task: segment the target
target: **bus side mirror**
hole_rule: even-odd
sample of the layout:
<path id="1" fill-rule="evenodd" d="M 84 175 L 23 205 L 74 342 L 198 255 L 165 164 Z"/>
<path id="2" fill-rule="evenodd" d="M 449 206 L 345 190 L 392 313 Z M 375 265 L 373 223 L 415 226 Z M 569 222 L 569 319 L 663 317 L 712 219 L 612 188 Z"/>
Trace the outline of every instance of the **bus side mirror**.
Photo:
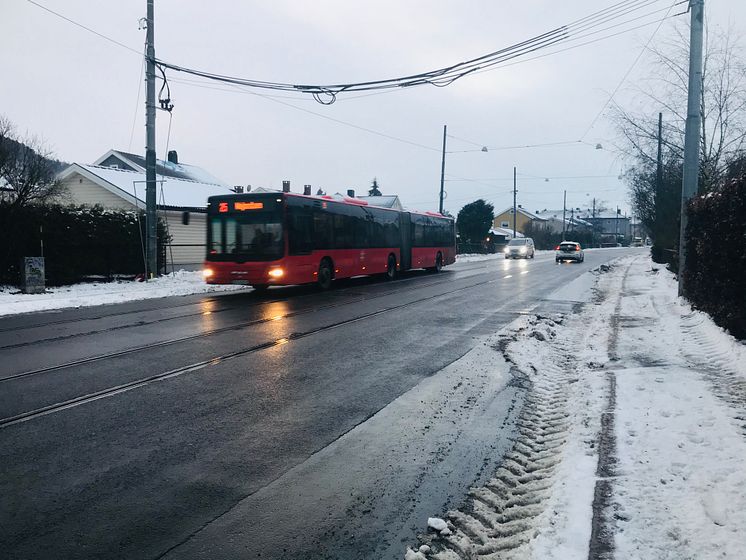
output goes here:
<path id="1" fill-rule="evenodd" d="M 190 221 L 190 212 L 186 211 L 182 212 L 182 224 L 185 225 L 189 225 Z"/>

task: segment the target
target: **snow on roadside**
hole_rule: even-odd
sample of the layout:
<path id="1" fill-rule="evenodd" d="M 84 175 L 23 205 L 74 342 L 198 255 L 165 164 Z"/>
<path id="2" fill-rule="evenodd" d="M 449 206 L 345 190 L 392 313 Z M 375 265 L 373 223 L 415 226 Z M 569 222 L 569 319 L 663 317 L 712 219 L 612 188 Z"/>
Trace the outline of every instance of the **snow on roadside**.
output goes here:
<path id="1" fill-rule="evenodd" d="M 731 383 L 739 366 L 743 375 L 745 347 L 717 327 L 707 315 L 693 310 L 676 297 L 676 284 L 668 272 L 646 259 L 633 264 L 620 310 L 624 323 L 618 346 L 619 355 L 627 357 L 624 368 L 617 372 L 617 441 L 619 478 L 616 483 L 616 544 L 618 557 L 634 559 L 725 558 L 741 559 L 746 548 L 746 470 L 746 423 L 746 393 L 730 392 L 721 399 L 718 389 L 719 382 Z"/>
<path id="2" fill-rule="evenodd" d="M 250 289 L 244 286 L 209 285 L 204 282 L 201 271 L 187 271 L 181 270 L 147 282 L 125 281 L 84 283 L 67 286 L 48 288 L 44 294 L 22 294 L 16 287 L 0 286 L 0 316 L 67 308 L 74 308 L 126 302 L 137 300 L 204 293 L 243 290 Z"/>
<path id="3" fill-rule="evenodd" d="M 498 346 L 514 368 L 515 382 L 529 389 L 518 421 L 519 437 L 486 487 L 472 489 L 461 510 L 448 512 L 449 536 L 430 532 L 420 537 L 432 550 L 407 549 L 407 558 L 449 560 L 480 558 L 572 560 L 593 557 L 668 560 L 710 558 L 741 559 L 746 548 L 746 393 L 746 346 L 715 326 L 711 319 L 679 300 L 672 276 L 643 254 L 622 258 L 596 271 L 598 278 L 592 287 L 593 299 L 579 313 L 552 317 L 526 317 L 514 323 L 514 332 L 506 334 Z M 587 278 L 554 297 L 574 297 L 592 284 Z"/>
<path id="4" fill-rule="evenodd" d="M 460 254 L 456 255 L 456 263 L 467 262 L 473 262 L 490 260 L 494 260 L 498 258 L 504 258 L 502 253 L 480 254 L 473 254 L 468 253 L 464 254 Z"/>

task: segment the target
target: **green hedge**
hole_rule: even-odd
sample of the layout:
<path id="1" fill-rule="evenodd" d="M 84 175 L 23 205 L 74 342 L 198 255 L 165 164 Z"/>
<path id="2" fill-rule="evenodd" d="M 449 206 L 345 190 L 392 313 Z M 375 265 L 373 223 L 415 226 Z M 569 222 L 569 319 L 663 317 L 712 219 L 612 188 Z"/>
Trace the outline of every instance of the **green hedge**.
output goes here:
<path id="1" fill-rule="evenodd" d="M 716 191 L 693 198 L 688 207 L 688 223 L 686 231 L 687 256 L 684 283 L 687 297 L 694 307 L 710 314 L 718 325 L 729 330 L 736 338 L 746 339 L 746 176 L 738 180 L 733 180 Z"/>
<path id="2" fill-rule="evenodd" d="M 45 259 L 46 279 L 48 285 L 63 285 L 94 277 L 135 276 L 144 272 L 141 232 L 145 236 L 145 224 L 144 215 L 133 211 L 109 210 L 98 206 L 30 206 L 22 208 L 12 208 L 8 205 L 0 205 L 0 222 L 2 229 L 2 240 L 0 252 L 0 283 L 17 285 L 20 281 L 20 265 L 22 257 L 44 255 Z M 158 229 L 159 247 L 159 270 L 163 263 L 164 230 L 159 219 Z"/>

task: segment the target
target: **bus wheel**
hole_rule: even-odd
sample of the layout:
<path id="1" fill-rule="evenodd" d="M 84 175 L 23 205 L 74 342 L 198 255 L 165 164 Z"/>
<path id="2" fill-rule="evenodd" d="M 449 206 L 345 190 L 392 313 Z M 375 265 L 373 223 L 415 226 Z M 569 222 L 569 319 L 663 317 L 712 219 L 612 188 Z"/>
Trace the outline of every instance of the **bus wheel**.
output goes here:
<path id="1" fill-rule="evenodd" d="M 268 284 L 254 284 L 256 285 L 252 285 L 252 288 L 257 292 L 265 292 L 268 288 Z"/>
<path id="2" fill-rule="evenodd" d="M 387 264 L 386 277 L 387 280 L 394 280 L 397 274 L 396 265 L 396 259 L 393 255 L 389 255 Z"/>
<path id="3" fill-rule="evenodd" d="M 439 252 L 436 257 L 435 262 L 435 266 L 432 267 L 428 269 L 430 271 L 434 273 L 439 273 L 442 269 L 443 265 L 442 254 Z"/>
<path id="4" fill-rule="evenodd" d="M 321 262 L 319 266 L 317 278 L 317 283 L 319 287 L 323 290 L 327 290 L 331 287 L 333 276 L 331 263 L 329 259 L 325 258 Z"/>

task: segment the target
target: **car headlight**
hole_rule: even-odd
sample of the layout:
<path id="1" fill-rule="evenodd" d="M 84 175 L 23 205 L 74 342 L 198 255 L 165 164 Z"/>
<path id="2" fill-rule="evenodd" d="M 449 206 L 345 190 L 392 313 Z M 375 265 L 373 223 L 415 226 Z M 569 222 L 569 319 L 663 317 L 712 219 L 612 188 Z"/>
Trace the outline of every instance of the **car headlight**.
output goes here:
<path id="1" fill-rule="evenodd" d="M 506 253 L 509 253 L 510 250 L 509 247 L 506 246 L 504 249 L 505 254 Z"/>
<path id="2" fill-rule="evenodd" d="M 520 250 L 521 253 L 526 253 L 527 251 L 526 247 L 521 247 Z"/>

